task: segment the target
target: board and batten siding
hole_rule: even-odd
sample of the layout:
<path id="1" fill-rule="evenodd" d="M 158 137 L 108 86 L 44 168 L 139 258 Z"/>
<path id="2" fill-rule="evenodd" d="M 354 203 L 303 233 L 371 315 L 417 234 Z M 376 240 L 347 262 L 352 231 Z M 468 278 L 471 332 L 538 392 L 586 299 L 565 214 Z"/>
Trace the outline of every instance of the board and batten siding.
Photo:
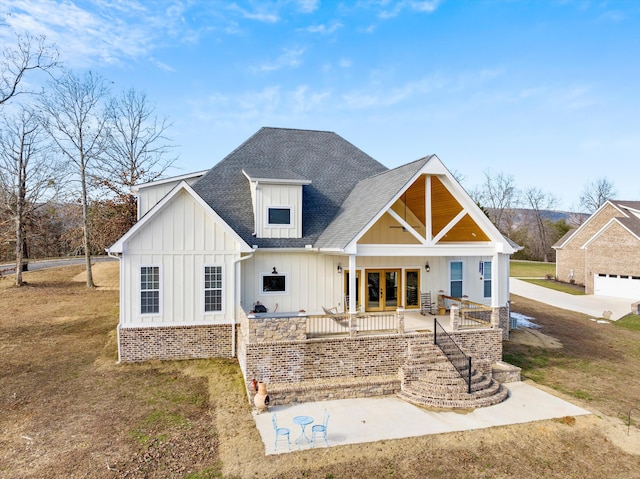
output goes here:
<path id="1" fill-rule="evenodd" d="M 242 292 L 241 303 L 248 312 L 258 300 L 272 313 L 277 306 L 277 312 L 296 312 L 303 310 L 310 314 L 322 314 L 322 307 L 337 307 L 340 312 L 344 309 L 344 271 L 348 270 L 348 257 L 325 255 L 316 252 L 300 253 L 290 253 L 262 252 L 258 250 L 250 260 L 242 263 Z M 420 270 L 420 292 L 432 292 L 434 300 L 440 289 L 449 295 L 449 261 L 463 261 L 464 291 L 470 300 L 491 306 L 492 298 L 483 298 L 484 278 L 479 271 L 479 263 L 485 261 L 494 261 L 492 256 L 454 257 L 407 257 L 357 257 L 357 268 L 363 276 L 366 270 L 385 269 L 401 269 L 403 285 L 401 292 L 401 300 L 404 304 L 404 274 L 406 270 Z M 274 266 L 279 275 L 286 275 L 287 293 L 264 294 L 261 290 L 261 274 L 272 274 Z M 497 283 L 497 305 L 504 306 L 509 301 L 508 284 L 505 280 Z M 509 256 L 500 254 L 498 258 L 498 276 L 508 280 Z M 365 295 L 363 278 L 360 285 L 362 299 Z M 342 275 L 336 271 L 339 262 L 343 269 Z M 426 273 L 425 266 L 427 260 L 430 264 L 430 272 Z"/>
<path id="2" fill-rule="evenodd" d="M 302 186 L 298 185 L 268 184 L 260 183 L 254 193 L 257 236 L 261 238 L 298 238 L 302 237 Z M 284 227 L 272 226 L 268 225 L 268 207 L 286 207 L 291 208 L 291 215 L 292 225 Z"/>
<path id="3" fill-rule="evenodd" d="M 328 308 L 337 306 L 341 303 L 343 274 L 337 274 L 338 261 L 344 266 L 347 261 L 346 257 L 324 255 L 313 252 L 305 253 L 263 253 L 258 250 L 252 259 L 242 262 L 242 296 L 241 301 L 244 308 L 249 311 L 257 301 L 266 306 L 269 312 L 273 312 L 277 303 L 277 312 L 296 312 L 303 310 L 310 314 L 321 314 L 323 306 Z M 262 294 L 261 289 L 261 274 L 272 274 L 274 266 L 279 274 L 286 275 L 287 287 L 286 293 L 278 293 Z"/>
<path id="4" fill-rule="evenodd" d="M 152 218 L 147 225 L 125 243 L 122 264 L 122 289 L 124 296 L 122 302 L 121 326 L 126 327 L 212 324 L 231 323 L 235 314 L 234 301 L 235 262 L 240 256 L 240 247 L 189 194 L 183 191 Z M 141 315 L 140 310 L 140 270 L 141 266 L 158 266 L 160 270 L 160 313 Z M 204 266 L 221 266 L 223 277 L 222 312 L 204 312 Z"/>
<path id="5" fill-rule="evenodd" d="M 175 187 L 182 181 L 186 181 L 189 185 L 193 185 L 201 176 L 196 176 L 196 177 L 184 179 L 181 178 L 174 181 L 160 181 L 156 184 L 152 183 L 138 190 L 137 196 L 138 204 L 138 220 L 143 216 Z"/>

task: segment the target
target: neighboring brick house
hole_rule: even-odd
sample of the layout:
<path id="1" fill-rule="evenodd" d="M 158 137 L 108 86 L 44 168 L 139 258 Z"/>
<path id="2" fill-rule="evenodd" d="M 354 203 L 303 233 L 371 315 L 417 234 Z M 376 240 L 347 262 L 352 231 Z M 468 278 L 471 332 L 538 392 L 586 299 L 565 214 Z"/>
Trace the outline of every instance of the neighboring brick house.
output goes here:
<path id="1" fill-rule="evenodd" d="M 630 201 L 608 200 L 578 228 L 571 230 L 552 247 L 556 250 L 556 275 L 559 280 L 584 285 L 587 294 L 616 297 L 640 300 L 640 201 Z"/>

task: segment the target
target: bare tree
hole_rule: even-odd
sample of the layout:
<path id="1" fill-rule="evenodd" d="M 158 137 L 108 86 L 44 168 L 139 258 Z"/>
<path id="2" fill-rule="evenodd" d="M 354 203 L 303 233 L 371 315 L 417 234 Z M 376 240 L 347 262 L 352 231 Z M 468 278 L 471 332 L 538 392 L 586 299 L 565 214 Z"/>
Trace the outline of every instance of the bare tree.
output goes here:
<path id="1" fill-rule="evenodd" d="M 58 52 L 54 47 L 47 44 L 45 36 L 34 36 L 26 32 L 25 34 L 16 34 L 16 44 L 5 47 L 0 55 L 0 105 L 7 103 L 10 99 L 18 95 L 33 92 L 25 87 L 24 76 L 31 71 L 37 70 L 49 72 L 58 66 Z"/>
<path id="2" fill-rule="evenodd" d="M 525 201 L 530 210 L 537 234 L 539 242 L 540 252 L 544 262 L 549 262 L 549 252 L 550 248 L 549 239 L 550 236 L 549 229 L 553 226 L 547 215 L 550 210 L 554 208 L 557 202 L 557 198 L 550 193 L 546 193 L 538 188 L 532 187 L 525 190 L 524 195 Z"/>
<path id="3" fill-rule="evenodd" d="M 609 181 L 606 177 L 601 177 L 587 184 L 583 189 L 579 202 L 584 211 L 591 213 L 595 212 L 599 208 L 607 201 L 614 197 L 616 193 L 613 183 Z"/>
<path id="4" fill-rule="evenodd" d="M 91 248 L 89 230 L 89 196 L 88 185 L 91 171 L 104 153 L 107 134 L 107 117 L 103 103 L 109 93 L 103 78 L 88 71 L 81 79 L 68 70 L 63 76 L 51 84 L 51 93 L 41 99 L 40 106 L 43 116 L 43 123 L 63 157 L 70 161 L 75 170 L 76 177 L 80 184 L 80 198 L 83 215 L 83 245 L 86 262 L 87 280 L 87 287 L 94 287 L 91 269 Z"/>
<path id="5" fill-rule="evenodd" d="M 56 187 L 60 178 L 60 171 L 50 157 L 51 147 L 35 113 L 24 107 L 15 117 L 5 118 L 0 125 L 0 183 L 3 193 L 1 197 L 2 205 L 14 224 L 14 230 L 16 269 L 16 284 L 20 287 L 23 283 L 22 274 L 28 255 L 26 228 L 27 222 L 33 215 L 36 209 L 42 206 L 45 195 Z"/>
<path id="6" fill-rule="evenodd" d="M 484 183 L 472 191 L 471 195 L 474 200 L 488 210 L 490 219 L 502 233 L 508 236 L 512 230 L 517 215 L 517 211 L 520 201 L 520 192 L 515 186 L 515 182 L 513 176 L 500 173 L 493 175 L 488 169 L 484 173 Z"/>
<path id="7" fill-rule="evenodd" d="M 108 139 L 104 156 L 101 162 L 98 183 L 115 194 L 120 201 L 126 205 L 125 209 L 127 229 L 135 223 L 137 203 L 131 192 L 131 188 L 137 183 L 151 181 L 161 176 L 177 159 L 171 155 L 173 147 L 166 133 L 171 125 L 166 118 L 159 118 L 154 114 L 155 108 L 148 100 L 146 94 L 131 88 L 112 100 L 108 110 L 110 126 Z"/>

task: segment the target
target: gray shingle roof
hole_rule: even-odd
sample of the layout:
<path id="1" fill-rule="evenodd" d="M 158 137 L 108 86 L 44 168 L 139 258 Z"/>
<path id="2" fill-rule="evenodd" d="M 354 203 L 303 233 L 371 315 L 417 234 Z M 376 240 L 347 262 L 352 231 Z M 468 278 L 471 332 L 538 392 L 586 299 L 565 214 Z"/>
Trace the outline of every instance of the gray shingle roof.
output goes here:
<path id="1" fill-rule="evenodd" d="M 210 170 L 192 187 L 248 244 L 262 247 L 303 247 L 309 244 L 314 244 L 339 211 L 340 207 L 359 181 L 386 171 L 387 168 L 338 135 L 332 132 L 276 128 L 262 128 Z M 270 170 L 289 171 L 294 179 L 304 178 L 313 182 L 303 187 L 303 237 L 298 239 L 274 239 L 253 237 L 254 221 L 249 181 L 243 173 L 243 169 L 258 171 Z"/>
<path id="2" fill-rule="evenodd" d="M 640 201 L 633 201 L 615 200 L 611 200 L 611 202 L 620 207 L 624 209 L 629 209 L 640 210 Z"/>
<path id="3" fill-rule="evenodd" d="M 640 238 L 640 219 L 633 215 L 628 218 L 620 217 L 616 219 L 636 236 Z"/>
<path id="4" fill-rule="evenodd" d="M 422 159 L 365 179 L 358 183 L 344 203 L 338 214 L 318 240 L 317 247 L 326 247 L 343 248 L 372 220 L 409 181 L 433 156 L 429 156 Z"/>

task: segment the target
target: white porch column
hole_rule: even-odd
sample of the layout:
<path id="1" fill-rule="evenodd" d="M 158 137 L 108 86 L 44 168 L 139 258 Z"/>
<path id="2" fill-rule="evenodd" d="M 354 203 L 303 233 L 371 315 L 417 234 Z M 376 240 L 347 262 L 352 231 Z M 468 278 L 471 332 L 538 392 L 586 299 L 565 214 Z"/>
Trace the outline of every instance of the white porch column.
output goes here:
<path id="1" fill-rule="evenodd" d="M 357 297 L 358 293 L 356 289 L 356 280 L 357 276 L 356 267 L 356 255 L 351 254 L 353 255 L 349 255 L 349 294 L 350 298 L 349 303 L 349 314 L 352 315 L 357 313 Z"/>
<path id="2" fill-rule="evenodd" d="M 492 258 L 491 267 L 491 304 L 492 308 L 496 308 L 500 306 L 499 295 L 501 290 L 503 286 L 499 284 L 500 272 L 500 255 L 497 253 L 495 253 Z M 508 276 L 507 279 L 508 282 Z"/>
<path id="3" fill-rule="evenodd" d="M 491 323 L 494 328 L 500 328 L 500 318 L 499 305 L 500 307 L 499 296 L 500 292 L 504 285 L 499 284 L 500 274 L 500 256 L 498 253 L 494 253 L 491 264 L 491 305 L 492 309 L 491 318 Z M 508 275 L 505 281 L 509 281 Z"/>

